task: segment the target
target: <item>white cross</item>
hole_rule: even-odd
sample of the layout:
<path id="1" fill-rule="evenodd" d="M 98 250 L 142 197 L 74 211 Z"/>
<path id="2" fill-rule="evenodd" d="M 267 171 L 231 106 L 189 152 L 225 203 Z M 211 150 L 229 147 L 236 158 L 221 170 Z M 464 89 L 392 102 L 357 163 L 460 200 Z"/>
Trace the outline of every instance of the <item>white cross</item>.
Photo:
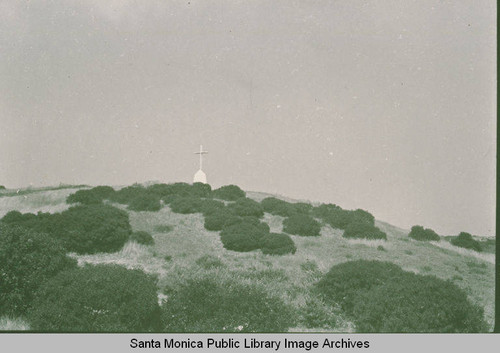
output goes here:
<path id="1" fill-rule="evenodd" d="M 202 168 L 202 155 L 204 154 L 208 154 L 208 152 L 207 151 L 203 151 L 202 145 L 200 145 L 200 151 L 198 152 L 193 153 L 195 154 L 199 154 L 200 158 L 200 171 Z"/>

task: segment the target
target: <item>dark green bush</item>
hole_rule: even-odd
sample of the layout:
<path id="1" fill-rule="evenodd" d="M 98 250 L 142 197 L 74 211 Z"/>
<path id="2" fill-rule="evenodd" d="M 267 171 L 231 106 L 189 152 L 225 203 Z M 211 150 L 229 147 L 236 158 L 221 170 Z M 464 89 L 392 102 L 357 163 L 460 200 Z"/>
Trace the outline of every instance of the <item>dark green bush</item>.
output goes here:
<path id="1" fill-rule="evenodd" d="M 313 209 L 313 207 L 311 204 L 303 202 L 299 202 L 295 203 L 292 203 L 293 207 L 297 213 L 308 214 L 310 214 Z"/>
<path id="2" fill-rule="evenodd" d="M 232 212 L 225 208 L 216 211 L 211 214 L 205 216 L 204 226 L 206 230 L 214 231 L 218 231 L 222 230 L 225 225 L 230 222 L 232 218 L 237 219 Z"/>
<path id="3" fill-rule="evenodd" d="M 327 274 L 316 284 L 316 289 L 326 302 L 333 304 L 338 303 L 353 320 L 357 327 L 357 332 L 473 332 L 482 331 L 486 329 L 481 309 L 469 302 L 466 295 L 460 288 L 448 281 L 442 280 L 432 276 L 417 275 L 410 272 L 405 272 L 397 265 L 386 262 L 360 260 L 348 262 L 333 266 Z"/>
<path id="4" fill-rule="evenodd" d="M 95 204 L 100 203 L 104 200 L 112 198 L 115 192 L 113 188 L 109 186 L 98 186 L 90 189 L 79 190 L 72 194 L 68 196 L 66 202 L 69 203 Z"/>
<path id="5" fill-rule="evenodd" d="M 242 252 L 252 251 L 261 247 L 263 237 L 269 234 L 269 227 L 265 224 L 261 223 L 257 224 L 247 219 L 242 219 L 235 223 L 224 227 L 220 234 L 224 248 L 231 250 Z"/>
<path id="6" fill-rule="evenodd" d="M 6 190 L 6 187 L 4 185 L 0 185 L 0 190 Z"/>
<path id="7" fill-rule="evenodd" d="M 287 233 L 296 235 L 305 236 L 319 236 L 320 234 L 321 226 L 316 220 L 311 217 L 307 215 L 301 214 L 296 214 L 286 218 L 283 222 L 283 231 Z"/>
<path id="8" fill-rule="evenodd" d="M 345 229 L 347 225 L 351 222 L 351 218 L 348 211 L 343 210 L 342 208 L 334 204 L 323 204 L 313 208 L 312 213 L 314 217 L 319 218 L 330 225 L 334 228 Z"/>
<path id="9" fill-rule="evenodd" d="M 212 193 L 211 186 L 208 184 L 197 182 L 192 184 L 190 192 L 190 196 L 194 197 L 203 198 L 208 198 L 212 196 L 211 193 Z"/>
<path id="10" fill-rule="evenodd" d="M 131 229 L 127 212 L 118 209 L 109 205 L 99 204 L 93 204 L 91 205 L 82 205 L 74 206 L 61 213 L 53 214 L 39 212 L 37 215 L 31 214 L 21 214 L 18 212 L 10 212 L 2 219 L 2 223 L 7 224 L 20 226 L 40 232 L 44 232 L 61 241 L 67 251 L 76 252 L 82 254 L 91 254 L 99 252 L 113 252 L 122 248 L 131 233 Z"/>
<path id="11" fill-rule="evenodd" d="M 0 225 L 0 313 L 11 315 L 23 315 L 31 305 L 34 291 L 45 281 L 64 269 L 76 268 L 76 261 L 66 256 L 66 251 L 59 242 L 47 235 L 23 227 Z"/>
<path id="12" fill-rule="evenodd" d="M 114 265 L 97 265 L 62 272 L 41 286 L 37 292 L 32 311 L 29 315 L 29 319 L 32 329 L 42 331 L 85 332 L 145 332 L 158 330 L 160 318 L 156 284 L 153 278 L 138 270 L 128 270 L 122 267 Z"/>
<path id="13" fill-rule="evenodd" d="M 293 204 L 273 197 L 269 197 L 261 200 L 261 205 L 265 212 L 275 215 L 283 216 L 284 217 L 288 217 L 298 212 L 293 205 Z"/>
<path id="14" fill-rule="evenodd" d="M 348 238 L 353 238 L 374 239 L 382 239 L 387 240 L 387 235 L 378 228 L 368 223 L 363 222 L 353 222 L 348 224 L 344 232 L 343 237 Z"/>
<path id="15" fill-rule="evenodd" d="M 358 294 L 353 313 L 358 332 L 386 332 L 455 333 L 484 332 L 487 328 L 483 318 L 483 310 L 469 301 L 465 292 L 450 281 L 445 281 L 432 276 L 424 276 L 406 272 L 403 276 L 394 281 L 390 281 L 384 285 L 377 286 L 368 291 Z"/>
<path id="16" fill-rule="evenodd" d="M 223 186 L 217 189 L 212 192 L 213 197 L 218 199 L 230 201 L 235 201 L 240 198 L 242 198 L 246 196 L 245 192 L 235 185 L 226 185 L 228 186 Z"/>
<path id="17" fill-rule="evenodd" d="M 257 202 L 251 199 L 245 198 L 240 198 L 233 203 L 227 206 L 230 211 L 236 215 L 244 217 L 249 216 L 259 218 L 263 217 L 264 211 L 261 205 Z"/>
<path id="18" fill-rule="evenodd" d="M 293 311 L 279 298 L 271 296 L 262 289 L 254 285 L 243 284 L 231 281 L 223 281 L 219 282 L 212 278 L 205 278 L 200 280 L 191 280 L 169 296 L 168 304 L 163 306 L 163 323 L 165 332 L 286 332 L 294 323 Z"/>
<path id="19" fill-rule="evenodd" d="M 404 274 L 403 270 L 398 266 L 392 263 L 387 262 L 359 260 L 341 263 L 332 267 L 317 284 L 316 287 L 326 300 L 340 304 L 344 310 L 350 314 L 357 303 L 356 295 L 362 291 L 367 291 L 375 286 L 384 284 L 395 280 Z"/>
<path id="20" fill-rule="evenodd" d="M 58 226 L 63 228 L 60 233 L 54 235 L 63 239 L 66 249 L 82 254 L 91 254 L 99 252 L 114 252 L 120 250 L 127 241 L 131 233 L 131 229 L 127 212 L 108 205 L 82 205 L 73 207 L 61 213 L 59 217 L 55 218 L 53 222 Z"/>
<path id="21" fill-rule="evenodd" d="M 211 199 L 202 199 L 200 209 L 204 216 L 207 216 L 212 215 L 226 208 L 226 207 L 223 202 Z"/>
<path id="22" fill-rule="evenodd" d="M 184 214 L 188 214 L 201 212 L 202 204 L 202 200 L 198 198 L 192 197 L 175 197 L 170 203 L 170 207 L 172 212 Z"/>
<path id="23" fill-rule="evenodd" d="M 471 234 L 465 232 L 461 232 L 456 238 L 452 238 L 450 242 L 453 245 L 464 248 L 469 249 L 476 250 L 474 251 L 481 252 L 482 250 L 481 243 L 473 239 Z"/>
<path id="24" fill-rule="evenodd" d="M 149 233 L 145 231 L 136 231 L 131 234 L 130 239 L 131 240 L 144 245 L 154 245 L 154 240 L 150 233 Z"/>
<path id="25" fill-rule="evenodd" d="M 408 235 L 409 237 L 419 241 L 439 241 L 440 239 L 439 235 L 436 233 L 431 229 L 424 229 L 424 227 L 417 225 L 412 227 L 410 232 Z"/>
<path id="26" fill-rule="evenodd" d="M 140 197 L 146 193 L 146 189 L 143 185 L 135 184 L 134 185 L 125 187 L 119 190 L 114 192 L 110 197 L 111 201 L 113 201 L 122 204 L 128 204 L 134 199 Z"/>
<path id="27" fill-rule="evenodd" d="M 282 255 L 290 253 L 295 255 L 296 249 L 295 244 L 291 238 L 286 234 L 271 233 L 263 237 L 262 242 L 261 249 L 264 254 L 277 255 Z"/>
<path id="28" fill-rule="evenodd" d="M 325 222 L 329 224 L 334 228 L 342 229 L 346 229 L 350 223 L 366 223 L 374 226 L 374 222 L 375 220 L 373 215 L 366 211 L 359 209 L 353 211 L 345 210 L 338 206 L 334 204 L 323 204 L 313 208 L 312 212 L 314 216 L 321 219 Z"/>
<path id="29" fill-rule="evenodd" d="M 154 212 L 159 211 L 162 207 L 160 200 L 160 197 L 150 192 L 145 192 L 141 194 L 136 196 L 128 201 L 128 209 L 135 211 L 147 211 Z"/>

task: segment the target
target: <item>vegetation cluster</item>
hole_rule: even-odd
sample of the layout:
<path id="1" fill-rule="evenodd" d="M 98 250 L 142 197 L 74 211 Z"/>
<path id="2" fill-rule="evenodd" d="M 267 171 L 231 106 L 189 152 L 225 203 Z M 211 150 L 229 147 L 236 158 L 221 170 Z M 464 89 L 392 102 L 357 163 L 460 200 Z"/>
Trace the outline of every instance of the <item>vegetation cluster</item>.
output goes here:
<path id="1" fill-rule="evenodd" d="M 388 262 L 358 260 L 342 263 L 332 267 L 328 273 L 317 283 L 316 289 L 327 302 L 339 304 L 354 321 L 359 332 L 479 332 L 484 330 L 486 325 L 483 316 L 483 310 L 469 301 L 465 292 L 450 281 L 441 280 L 433 276 L 426 276 L 403 271 L 399 266 Z"/>

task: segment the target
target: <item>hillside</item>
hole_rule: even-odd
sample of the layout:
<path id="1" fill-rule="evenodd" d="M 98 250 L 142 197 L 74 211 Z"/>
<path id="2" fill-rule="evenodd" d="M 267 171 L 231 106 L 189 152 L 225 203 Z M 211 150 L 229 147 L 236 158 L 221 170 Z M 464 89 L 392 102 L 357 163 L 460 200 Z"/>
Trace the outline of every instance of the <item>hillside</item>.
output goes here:
<path id="1" fill-rule="evenodd" d="M 339 307 L 329 307 L 312 295 L 309 289 L 334 265 L 353 260 L 369 260 L 388 261 L 400 266 L 404 270 L 419 274 L 432 275 L 445 280 L 450 280 L 465 291 L 472 302 L 484 308 L 486 321 L 491 331 L 494 323 L 494 255 L 480 253 L 456 247 L 443 240 L 439 242 L 421 242 L 408 238 L 408 232 L 376 219 L 375 225 L 388 235 L 386 240 L 350 239 L 342 237 L 343 231 L 322 222 L 320 236 L 310 237 L 290 235 L 297 248 L 296 253 L 279 256 L 266 255 L 259 251 L 241 252 L 226 250 L 220 239 L 219 232 L 206 230 L 202 213 L 182 214 L 173 212 L 168 205 L 155 212 L 128 210 L 126 206 L 113 202 L 113 206 L 128 211 L 132 231 L 146 231 L 153 236 L 154 246 L 145 246 L 130 241 L 118 252 L 79 255 L 75 253 L 69 254 L 81 265 L 88 263 L 94 264 L 113 263 L 132 269 L 136 268 L 158 276 L 159 298 L 167 298 L 177 289 L 190 281 L 210 277 L 223 281 L 236 279 L 242 283 L 260 285 L 270 294 L 282 299 L 287 304 L 303 312 L 301 317 L 322 316 L 309 322 L 300 319 L 289 331 L 325 331 L 350 332 L 354 330 L 354 325 Z M 0 217 L 13 209 L 23 213 L 50 212 L 60 212 L 69 208 L 65 198 L 79 189 L 73 187 L 53 190 L 32 190 L 21 195 L 0 196 Z M 265 213 L 261 220 L 269 225 L 271 232 L 282 233 L 284 217 Z M 2 317 L 3 329 L 27 328 L 27 324 L 14 318 Z M 258 202 L 272 195 L 256 192 L 248 192 L 247 197 Z M 295 200 L 274 196 L 291 202 Z"/>

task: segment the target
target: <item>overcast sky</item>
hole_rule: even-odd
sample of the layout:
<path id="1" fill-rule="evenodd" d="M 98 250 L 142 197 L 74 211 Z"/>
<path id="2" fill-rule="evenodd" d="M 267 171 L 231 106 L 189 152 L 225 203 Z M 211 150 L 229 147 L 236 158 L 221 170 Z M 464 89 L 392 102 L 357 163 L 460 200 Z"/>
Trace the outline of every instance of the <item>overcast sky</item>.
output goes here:
<path id="1" fill-rule="evenodd" d="M 125 1 L 32 1 L 0 0 L 0 184 L 10 188 L 71 183 L 122 185 L 151 180 L 191 182 L 198 165 L 197 151 L 201 143 L 209 153 L 204 160 L 204 169 L 213 187 L 234 183 L 247 190 L 276 193 L 295 198 L 334 203 L 348 209 L 363 208 L 373 213 L 376 218 L 407 229 L 417 223 L 443 234 L 456 234 L 460 231 L 486 235 L 494 235 L 495 202 L 496 108 L 496 5 L 494 1 L 320 1 L 267 0 L 263 1 Z"/>

